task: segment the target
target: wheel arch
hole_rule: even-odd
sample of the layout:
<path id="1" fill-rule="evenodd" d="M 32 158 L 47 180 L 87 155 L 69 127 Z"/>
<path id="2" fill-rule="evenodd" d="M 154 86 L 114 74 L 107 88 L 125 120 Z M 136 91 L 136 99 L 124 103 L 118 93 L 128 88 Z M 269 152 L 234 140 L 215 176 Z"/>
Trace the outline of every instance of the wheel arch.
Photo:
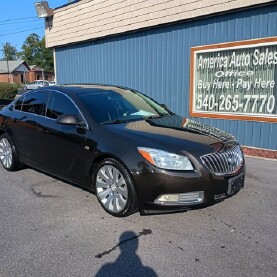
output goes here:
<path id="1" fill-rule="evenodd" d="M 95 185 L 93 182 L 95 171 L 95 169 L 99 163 L 100 163 L 104 160 L 110 158 L 114 159 L 121 163 L 125 168 L 128 172 L 134 184 L 134 185 L 136 189 L 136 185 L 135 183 L 131 172 L 126 164 L 123 160 L 116 156 L 112 154 L 108 153 L 101 153 L 94 159 L 90 169 L 90 186 L 93 192 L 94 190 L 95 192 Z"/>
<path id="2" fill-rule="evenodd" d="M 93 178 L 93 180 L 91 180 L 91 186 L 96 195 L 99 202 L 102 207 L 110 214 L 117 217 L 124 217 L 134 213 L 138 211 L 139 209 L 139 204 L 136 184 L 135 184 L 133 176 L 130 171 L 128 167 L 121 159 L 114 155 L 107 153 L 102 153 L 102 154 L 96 157 L 91 168 L 92 173 L 91 174 L 91 178 Z M 94 168 L 106 159 L 111 159 L 115 160 L 114 162 L 110 161 L 113 166 L 118 169 L 125 180 L 126 181 L 126 185 L 128 188 L 128 197 L 126 197 L 126 203 L 122 210 L 118 213 L 113 212 L 104 207 L 104 205 L 98 196 L 95 188 L 95 184 L 93 181 L 95 178 L 96 170 Z M 99 169 L 103 164 L 102 164 L 97 168 Z"/>

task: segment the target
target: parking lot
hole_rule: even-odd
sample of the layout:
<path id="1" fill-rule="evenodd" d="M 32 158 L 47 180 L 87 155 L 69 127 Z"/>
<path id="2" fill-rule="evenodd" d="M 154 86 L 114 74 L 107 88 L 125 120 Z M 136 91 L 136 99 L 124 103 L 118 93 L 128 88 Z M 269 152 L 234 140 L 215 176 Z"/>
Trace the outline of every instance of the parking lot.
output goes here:
<path id="1" fill-rule="evenodd" d="M 276 276 L 277 268 L 277 204 L 277 161 L 252 158 L 247 158 L 247 173 L 246 186 L 239 194 L 216 205 L 200 210 L 165 215 L 143 216 L 137 214 L 124 218 L 115 218 L 105 213 L 98 203 L 96 197 L 88 192 L 77 187 L 57 180 L 32 169 L 25 169 L 15 173 L 8 173 L 1 166 L 0 173 L 0 277 L 21 276 L 222 276 Z"/>

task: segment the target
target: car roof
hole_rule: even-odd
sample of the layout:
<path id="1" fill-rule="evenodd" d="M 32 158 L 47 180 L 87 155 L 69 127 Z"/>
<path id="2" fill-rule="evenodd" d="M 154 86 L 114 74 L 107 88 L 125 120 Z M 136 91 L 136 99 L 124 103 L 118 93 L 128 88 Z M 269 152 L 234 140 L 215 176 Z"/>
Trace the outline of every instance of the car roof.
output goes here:
<path id="1" fill-rule="evenodd" d="M 107 91 L 115 91 L 121 93 L 123 93 L 127 91 L 132 91 L 132 89 L 126 87 L 120 86 L 101 84 L 68 84 L 64 85 L 56 85 L 51 87 L 51 91 L 55 89 L 68 94 L 75 94 L 92 93 L 96 92 L 98 93 L 102 91 L 104 92 Z"/>

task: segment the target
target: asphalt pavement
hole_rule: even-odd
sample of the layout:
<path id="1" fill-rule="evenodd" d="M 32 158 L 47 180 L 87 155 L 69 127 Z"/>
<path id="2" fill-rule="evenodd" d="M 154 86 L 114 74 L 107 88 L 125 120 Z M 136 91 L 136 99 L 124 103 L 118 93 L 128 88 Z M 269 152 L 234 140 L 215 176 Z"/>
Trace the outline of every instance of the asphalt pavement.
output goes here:
<path id="1" fill-rule="evenodd" d="M 247 175 L 245 188 L 233 197 L 208 208 L 173 214 L 148 216 L 142 216 L 138 213 L 125 218 L 116 218 L 109 215 L 100 207 L 95 196 L 84 190 L 50 177 L 32 169 L 26 169 L 13 173 L 7 172 L 0 166 L 0 277 L 25 276 L 173 276 L 245 276 L 277 276 L 277 161 L 254 158 L 247 158 Z"/>

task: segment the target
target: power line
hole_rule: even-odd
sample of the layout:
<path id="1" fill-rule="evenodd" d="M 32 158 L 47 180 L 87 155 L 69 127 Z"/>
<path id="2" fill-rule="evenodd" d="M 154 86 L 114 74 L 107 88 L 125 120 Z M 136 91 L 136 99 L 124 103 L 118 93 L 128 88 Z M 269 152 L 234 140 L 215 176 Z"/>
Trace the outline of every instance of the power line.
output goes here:
<path id="1" fill-rule="evenodd" d="M 36 18 L 36 16 L 32 16 L 34 17 L 29 17 L 17 18 L 2 20 L 0 20 L 0 22 L 4 22 L 13 21 L 15 20 L 16 21 L 24 19 Z"/>
<path id="2" fill-rule="evenodd" d="M 30 31 L 37 29 L 41 29 L 43 27 L 38 27 L 36 28 L 28 29 L 16 32 L 8 33 L 4 34 L 0 34 L 0 36 L 4 36 L 20 33 Z"/>
<path id="3" fill-rule="evenodd" d="M 19 24 L 26 23 L 38 21 L 40 20 L 38 18 L 34 20 L 28 20 L 24 21 L 14 22 L 0 23 L 0 25 L 7 25 L 14 24 L 12 25 Z"/>
<path id="4" fill-rule="evenodd" d="M 27 28 L 36 27 L 44 27 L 44 25 L 41 25 L 41 26 L 37 24 L 38 25 L 34 25 L 22 26 L 22 28 L 18 28 L 6 29 L 3 31 L 8 31 L 8 32 L 16 30 L 20 31 L 18 30 L 23 30 Z M 1 35 L 1 31 L 0 29 L 0 33 Z M 40 23 L 42 23 L 41 21 Z"/>

